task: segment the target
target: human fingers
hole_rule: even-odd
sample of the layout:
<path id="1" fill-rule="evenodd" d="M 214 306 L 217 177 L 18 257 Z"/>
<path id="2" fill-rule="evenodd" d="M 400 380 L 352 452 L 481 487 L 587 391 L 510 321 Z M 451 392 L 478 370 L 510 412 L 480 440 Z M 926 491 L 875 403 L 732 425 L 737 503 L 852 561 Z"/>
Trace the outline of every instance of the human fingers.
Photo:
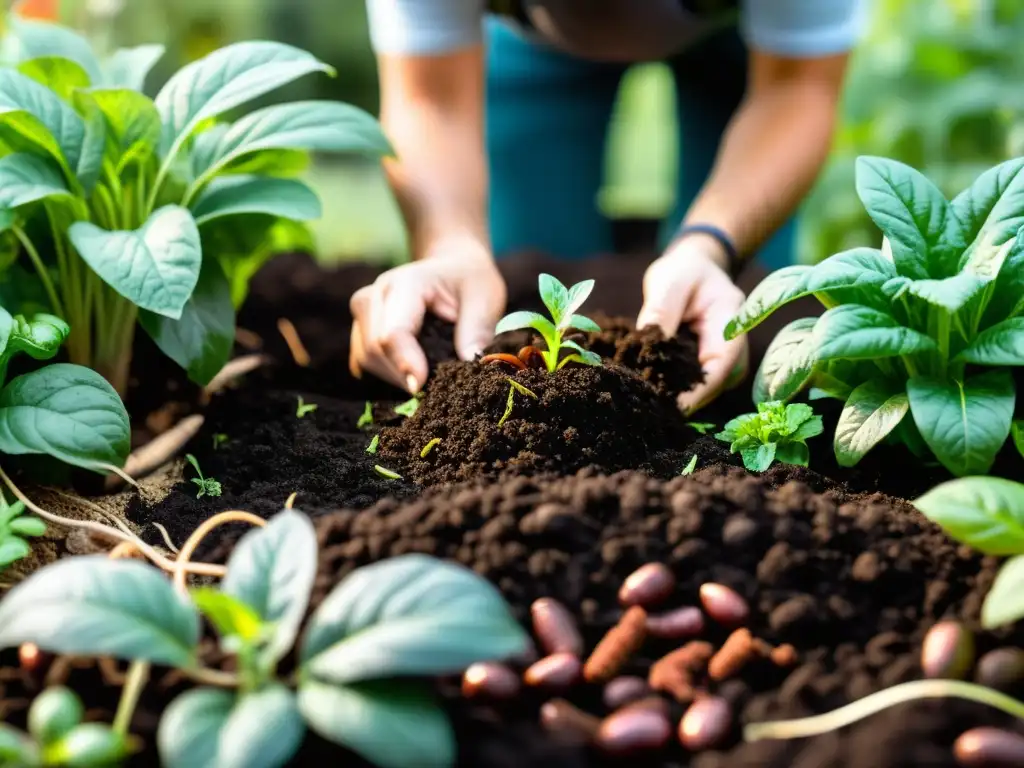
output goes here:
<path id="1" fill-rule="evenodd" d="M 505 305 L 505 287 L 499 280 L 495 282 L 464 281 L 460 296 L 459 316 L 456 323 L 455 340 L 457 355 L 464 360 L 471 360 L 478 354 L 493 340 L 496 323 Z"/>
<path id="2" fill-rule="evenodd" d="M 350 341 L 349 369 L 354 377 L 362 378 L 363 374 L 368 372 L 399 387 L 405 387 L 402 375 L 389 361 L 378 343 L 374 324 L 375 310 L 383 290 L 383 284 L 378 282 L 356 291 L 349 303 L 353 319 Z"/>
<path id="3" fill-rule="evenodd" d="M 392 279 L 374 299 L 372 310 L 375 339 L 388 363 L 397 373 L 402 386 L 413 394 L 421 390 L 428 376 L 428 361 L 417 339 L 427 308 L 427 299 L 423 282 L 409 274 Z"/>
<path id="4" fill-rule="evenodd" d="M 723 330 L 735 313 L 735 302 L 723 298 L 710 305 L 694 324 L 698 334 L 698 357 L 705 374 L 704 381 L 692 390 L 681 395 L 679 402 L 684 411 L 689 413 L 709 403 L 728 385 L 735 385 L 745 372 L 747 361 L 747 344 L 745 336 L 726 341 Z"/>

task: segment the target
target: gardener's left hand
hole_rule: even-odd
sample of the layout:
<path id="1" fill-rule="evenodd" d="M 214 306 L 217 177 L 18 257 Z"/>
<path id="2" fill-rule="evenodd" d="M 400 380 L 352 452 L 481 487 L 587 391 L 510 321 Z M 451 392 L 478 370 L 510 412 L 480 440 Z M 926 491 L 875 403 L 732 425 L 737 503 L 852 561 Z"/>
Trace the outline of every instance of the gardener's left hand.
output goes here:
<path id="1" fill-rule="evenodd" d="M 679 396 L 679 403 L 684 412 L 689 413 L 710 402 L 724 389 L 737 385 L 745 376 L 748 363 L 748 348 L 745 336 L 729 341 L 724 338 L 725 325 L 734 317 L 744 300 L 744 295 L 731 279 L 726 269 L 727 257 L 720 244 L 712 237 L 701 234 L 690 234 L 675 243 L 647 269 L 643 283 L 644 304 L 637 319 L 637 328 L 657 324 L 668 337 L 674 336 L 681 324 L 687 323 L 699 337 L 699 360 L 705 372 L 704 382 Z"/>

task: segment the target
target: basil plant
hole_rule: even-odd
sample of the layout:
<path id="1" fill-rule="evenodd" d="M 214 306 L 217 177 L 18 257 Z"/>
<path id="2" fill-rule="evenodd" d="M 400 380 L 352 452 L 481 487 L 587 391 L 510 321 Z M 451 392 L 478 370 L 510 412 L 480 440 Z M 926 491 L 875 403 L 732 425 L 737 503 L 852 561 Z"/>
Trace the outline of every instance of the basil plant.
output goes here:
<path id="1" fill-rule="evenodd" d="M 232 44 L 180 69 L 152 99 L 143 91 L 149 72 L 164 53 L 161 45 L 142 45 L 99 58 L 84 38 L 61 26 L 11 17 L 4 47 L 7 63 L 0 71 L 0 233 L 15 249 L 21 295 L 42 294 L 45 310 L 64 319 L 73 328 L 66 347 L 71 361 L 97 369 L 123 395 L 136 323 L 196 382 L 205 385 L 228 360 L 234 335 L 235 308 L 244 297 L 248 280 L 271 250 L 309 241 L 302 223 L 321 216 L 318 195 L 294 176 L 304 168 L 309 150 L 381 157 L 391 152 L 374 118 L 353 106 L 323 100 L 267 105 L 229 123 L 222 116 L 304 75 L 334 70 L 305 51 L 281 43 L 261 41 Z M 0 261 L 0 269 L 13 269 L 9 258 Z"/>
<path id="2" fill-rule="evenodd" d="M 67 558 L 36 572 L 0 599 L 0 649 L 30 642 L 53 653 L 114 658 L 173 667 L 202 685 L 182 693 L 164 712 L 156 735 L 161 761 L 166 768 L 274 768 L 288 764 L 309 729 L 384 768 L 448 768 L 456 763 L 456 740 L 446 714 L 433 697 L 432 678 L 460 673 L 475 662 L 512 658 L 525 652 L 531 642 L 494 586 L 467 568 L 419 554 L 408 554 L 362 567 L 340 581 L 305 621 L 317 569 L 317 536 L 307 515 L 287 509 L 241 539 L 228 559 L 226 575 L 218 587 L 202 586 L 181 595 L 158 570 L 140 561 L 91 556 Z M 199 656 L 203 617 L 215 629 L 221 650 L 235 659 L 234 672 L 205 668 Z M 284 658 L 295 659 L 295 672 L 287 675 L 277 668 Z M 119 710 L 115 731 L 125 729 L 131 718 Z"/>
<path id="3" fill-rule="evenodd" d="M 856 163 L 856 189 L 864 206 L 884 236 L 880 249 L 856 248 L 836 254 L 814 266 L 791 266 L 775 272 L 756 287 L 724 332 L 729 339 L 751 330 L 783 304 L 813 294 L 827 309 L 820 318 L 803 318 L 790 323 L 774 338 L 756 375 L 753 392 L 755 401 L 788 400 L 806 388 L 811 398 L 835 398 L 845 403 L 833 440 L 838 463 L 851 467 L 882 440 L 902 442 L 921 458 L 936 459 L 955 476 L 987 473 L 1010 432 L 1015 403 L 1015 387 L 1010 367 L 1024 365 L 1024 237 L 1018 236 L 1024 223 L 1024 157 L 1008 161 L 983 173 L 973 184 L 950 201 L 921 173 L 894 160 L 862 156 Z"/>

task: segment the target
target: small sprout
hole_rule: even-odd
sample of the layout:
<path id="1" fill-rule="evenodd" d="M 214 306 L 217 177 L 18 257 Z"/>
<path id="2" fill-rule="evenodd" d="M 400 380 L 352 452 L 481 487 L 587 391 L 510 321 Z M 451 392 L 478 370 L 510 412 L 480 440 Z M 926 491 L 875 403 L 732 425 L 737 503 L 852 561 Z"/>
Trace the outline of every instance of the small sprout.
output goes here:
<path id="1" fill-rule="evenodd" d="M 441 438 L 436 437 L 428 441 L 421 451 L 420 454 L 420 458 L 422 459 L 426 458 L 435 446 L 441 442 Z"/>
<path id="2" fill-rule="evenodd" d="M 701 435 L 705 435 L 716 426 L 714 423 L 706 422 L 687 422 L 687 426 L 693 429 Z"/>
<path id="3" fill-rule="evenodd" d="M 226 443 L 229 439 L 228 435 L 224 433 L 217 433 L 212 436 L 213 445 L 213 449 L 216 450 L 222 445 Z"/>
<path id="4" fill-rule="evenodd" d="M 297 400 L 296 417 L 300 419 L 309 414 L 316 411 L 319 405 L 312 403 L 306 404 L 302 396 L 298 396 Z"/>
<path id="5" fill-rule="evenodd" d="M 376 464 L 373 469 L 377 474 L 387 479 L 396 480 L 402 479 L 401 475 L 393 471 Z"/>
<path id="6" fill-rule="evenodd" d="M 419 399 L 420 395 L 416 395 L 408 400 L 394 407 L 394 412 L 407 418 L 412 417 L 417 412 L 419 405 Z"/>
<path id="7" fill-rule="evenodd" d="M 379 435 L 374 435 L 370 443 L 366 449 L 366 453 L 371 454 L 376 454 L 378 449 L 379 441 Z"/>
<path id="8" fill-rule="evenodd" d="M 778 400 L 758 404 L 756 413 L 744 414 L 728 422 L 722 431 L 714 435 L 717 439 L 730 443 L 731 453 L 741 453 L 744 465 L 749 471 L 760 472 L 767 470 L 774 461 L 806 467 L 809 461 L 809 449 L 804 441 L 823 432 L 822 417 L 814 415 L 813 410 L 809 405 L 798 403 L 786 404 Z"/>
<path id="9" fill-rule="evenodd" d="M 11 564 L 28 556 L 32 550 L 25 538 L 30 537 L 38 537 L 44 535 L 46 531 L 46 524 L 40 519 L 30 515 L 24 515 L 25 507 L 21 501 L 16 501 L 12 504 L 8 504 L 4 496 L 0 493 L 0 570 Z"/>
<path id="10" fill-rule="evenodd" d="M 689 461 L 682 471 L 680 475 L 686 476 L 690 475 L 695 471 L 698 459 L 698 455 L 694 454 Z"/>
<path id="11" fill-rule="evenodd" d="M 202 498 L 203 496 L 220 497 L 222 493 L 222 486 L 216 479 L 204 477 L 197 460 L 192 454 L 187 454 L 185 458 L 192 466 L 200 477 L 192 478 L 191 481 L 198 486 L 198 492 L 196 498 Z"/>
<path id="12" fill-rule="evenodd" d="M 538 331 L 546 345 L 546 350 L 541 351 L 531 347 L 522 348 L 518 357 L 505 354 L 485 356 L 482 362 L 504 362 L 520 369 L 543 365 L 551 374 L 570 362 L 594 366 L 602 365 L 600 356 L 582 347 L 575 341 L 563 338 L 570 329 L 592 332 L 601 331 L 600 327 L 591 319 L 574 313 L 588 298 L 594 287 L 594 280 L 583 281 L 568 288 L 550 274 L 540 274 L 538 282 L 541 298 L 550 315 L 550 319 L 538 313 L 524 311 L 514 312 L 501 319 L 494 330 L 496 334 L 528 328 Z M 567 350 L 571 353 L 560 360 L 562 350 Z"/>
<path id="13" fill-rule="evenodd" d="M 497 424 L 500 428 L 510 416 L 514 405 L 514 398 L 516 391 L 537 400 L 538 396 L 534 392 L 513 379 L 508 378 L 510 387 L 505 410 L 501 418 Z"/>
<path id="14" fill-rule="evenodd" d="M 367 401 L 365 404 L 364 411 L 357 421 L 356 426 L 359 430 L 369 426 L 372 426 L 374 422 L 373 417 L 373 410 L 371 402 Z"/>
<path id="15" fill-rule="evenodd" d="M 297 497 L 297 492 L 292 492 L 288 497 L 284 505 L 285 509 L 293 509 L 295 501 Z"/>

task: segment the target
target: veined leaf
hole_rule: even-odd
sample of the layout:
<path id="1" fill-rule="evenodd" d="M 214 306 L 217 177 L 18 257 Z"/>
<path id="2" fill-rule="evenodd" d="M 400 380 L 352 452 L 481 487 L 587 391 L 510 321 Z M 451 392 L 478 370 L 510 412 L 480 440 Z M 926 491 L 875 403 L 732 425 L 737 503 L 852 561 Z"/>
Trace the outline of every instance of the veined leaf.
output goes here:
<path id="1" fill-rule="evenodd" d="M 160 720 L 157 736 L 157 743 L 162 764 L 168 768 L 218 768 L 217 757 L 220 734 L 234 706 L 236 698 L 233 692 L 211 688 L 199 688 L 187 691 L 179 696 L 168 706 Z"/>
<path id="2" fill-rule="evenodd" d="M 986 280 L 974 274 L 964 271 L 951 277 L 935 280 L 931 279 L 913 280 L 907 285 L 907 292 L 931 305 L 950 313 L 955 313 L 965 306 L 985 288 Z"/>
<path id="3" fill-rule="evenodd" d="M 534 312 L 524 311 L 517 311 L 503 317 L 496 326 L 495 334 L 528 328 L 536 329 L 543 337 L 548 338 L 554 337 L 557 332 L 553 324 L 544 316 Z"/>
<path id="4" fill-rule="evenodd" d="M 141 93 L 125 88 L 102 88 L 76 93 L 76 102 L 83 107 L 92 104 L 98 109 L 104 118 L 110 143 L 109 150 L 114 158 L 115 169 L 119 172 L 130 162 L 144 160 L 152 154 L 159 140 L 161 129 L 160 116 L 152 100 Z"/>
<path id="5" fill-rule="evenodd" d="M 52 91 L 25 75 L 13 69 L 0 69 L 0 122 L 28 142 L 44 150 L 60 163 L 67 173 L 71 173 L 78 165 L 85 136 L 85 125 L 81 117 Z"/>
<path id="6" fill-rule="evenodd" d="M 240 696 L 221 729 L 217 757 L 217 768 L 277 768 L 286 765 L 301 743 L 305 732 L 305 724 L 299 711 L 295 694 L 282 684 L 273 683 L 258 691 Z"/>
<path id="7" fill-rule="evenodd" d="M 970 187 L 959 194 L 952 202 L 952 207 L 964 225 L 965 237 L 968 247 L 962 258 L 963 263 L 970 258 L 972 249 L 983 243 L 990 247 L 999 247 L 1015 236 L 1024 222 L 1024 176 L 1021 172 L 1024 167 L 1024 158 L 1017 158 L 997 165 L 980 175 Z"/>
<path id="8" fill-rule="evenodd" d="M 83 720 L 84 708 L 81 701 L 75 693 L 63 686 L 46 687 L 36 698 L 30 707 L 28 719 L 28 728 L 33 737 L 42 744 L 49 744 L 65 736 Z"/>
<path id="9" fill-rule="evenodd" d="M 753 397 L 755 404 L 772 401 L 787 401 L 801 390 L 813 375 L 816 363 L 815 347 L 812 340 L 813 330 L 818 318 L 800 318 L 789 324 L 776 335 L 768 347 L 754 378 Z"/>
<path id="10" fill-rule="evenodd" d="M 322 215 L 320 200 L 314 191 L 298 180 L 250 176 L 230 176 L 213 180 L 192 206 L 192 212 L 200 226 L 220 217 L 244 214 L 266 214 L 291 220 L 302 221 L 317 219 Z"/>
<path id="11" fill-rule="evenodd" d="M 90 79 L 87 73 L 80 65 L 69 59 L 58 56 L 46 56 L 25 61 L 18 65 L 17 70 L 55 93 L 66 102 L 70 102 L 75 91 L 82 88 L 88 88 L 90 84 Z"/>
<path id="12" fill-rule="evenodd" d="M 972 341 L 958 356 L 961 361 L 982 365 L 1001 366 L 1024 365 L 1024 317 L 1015 317 L 1003 321 L 979 333 Z"/>
<path id="13" fill-rule="evenodd" d="M 48 360 L 54 357 L 71 332 L 67 322 L 56 316 L 44 313 L 37 313 L 28 318 L 20 316 L 13 318 L 7 341 L 6 358 L 17 352 L 23 352 L 35 360 Z M 0 345 L 0 360 L 5 355 L 1 344 Z"/>
<path id="14" fill-rule="evenodd" d="M 105 87 L 117 89 L 128 89 L 139 92 L 143 91 L 145 80 L 154 66 L 165 53 L 165 46 L 158 44 L 147 44 L 129 48 L 121 48 L 115 51 L 103 64 L 104 75 L 101 79 Z"/>
<path id="15" fill-rule="evenodd" d="M 1005 556 L 1024 552 L 1024 485 L 1006 479 L 993 477 L 966 477 L 940 484 L 915 501 L 914 505 L 928 518 L 939 525 L 954 539 L 986 554 Z"/>
<path id="16" fill-rule="evenodd" d="M 754 328 L 778 308 L 791 301 L 809 294 L 807 283 L 810 274 L 814 268 L 806 265 L 795 265 L 781 268 L 771 273 L 752 290 L 736 316 L 727 325 L 724 332 L 727 339 L 731 339 Z"/>
<path id="17" fill-rule="evenodd" d="M 569 304 L 568 290 L 562 283 L 550 274 L 543 273 L 538 276 L 539 293 L 543 303 L 548 310 L 555 325 L 559 327 Z"/>
<path id="18" fill-rule="evenodd" d="M 855 388 L 849 395 L 837 425 L 834 440 L 834 449 L 838 464 L 845 467 L 854 466 L 874 447 L 896 428 L 909 410 L 909 400 L 905 392 L 898 388 L 880 381 L 869 381 Z"/>
<path id="19" fill-rule="evenodd" d="M 11 209 L 49 197 L 66 196 L 70 194 L 59 166 L 54 161 L 38 155 L 18 153 L 0 157 L 0 208 Z"/>
<path id="20" fill-rule="evenodd" d="M 929 337 L 917 331 L 899 325 L 892 316 L 874 309 L 853 304 L 837 306 L 828 311 L 819 319 L 814 328 L 812 342 L 815 348 L 818 362 L 837 358 L 852 359 L 872 359 L 910 354 L 936 349 L 935 342 Z"/>
<path id="21" fill-rule="evenodd" d="M 17 62 L 22 62 L 43 57 L 63 57 L 80 66 L 92 82 L 97 82 L 100 77 L 100 67 L 91 45 L 84 37 L 65 26 L 32 19 L 26 19 L 14 14 L 9 14 L 7 18 L 11 30 L 3 41 L 9 55 Z"/>
<path id="22" fill-rule="evenodd" d="M 986 629 L 992 629 L 1014 623 L 1024 616 L 1024 556 L 1018 556 L 1010 559 L 1003 565 L 982 605 L 982 626 Z"/>

